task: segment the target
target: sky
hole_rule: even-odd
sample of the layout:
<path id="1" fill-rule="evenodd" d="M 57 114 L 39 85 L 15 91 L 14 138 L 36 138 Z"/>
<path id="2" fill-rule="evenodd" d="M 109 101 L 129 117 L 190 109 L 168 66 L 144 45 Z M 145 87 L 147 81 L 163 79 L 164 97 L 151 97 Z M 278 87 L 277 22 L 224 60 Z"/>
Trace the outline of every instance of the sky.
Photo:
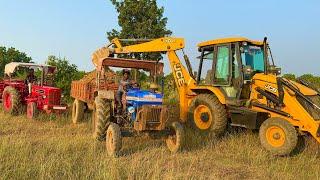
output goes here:
<path id="1" fill-rule="evenodd" d="M 281 67 L 284 73 L 294 73 L 298 75 L 309 73 L 319 75 L 320 65 L 320 0 L 259 0 L 182 0 L 158 0 L 158 5 L 165 8 L 164 16 L 168 17 L 167 27 L 173 32 L 172 36 L 186 38 L 186 52 L 189 56 L 194 69 L 198 69 L 198 61 L 195 57 L 199 55 L 197 44 L 203 41 L 224 37 L 237 36 L 243 36 L 250 39 L 261 40 L 267 35 L 276 64 Z M 77 65 L 79 69 L 89 71 L 93 69 L 91 55 L 94 50 L 108 43 L 106 32 L 114 28 L 119 29 L 117 22 L 117 13 L 109 0 L 19 0 L 0 0 L 0 46 L 13 47 L 28 54 L 36 63 L 44 63 L 49 54 L 66 58 L 72 63 Z M 163 62 L 168 65 L 166 57 Z M 167 66 L 166 73 L 170 71 Z"/>

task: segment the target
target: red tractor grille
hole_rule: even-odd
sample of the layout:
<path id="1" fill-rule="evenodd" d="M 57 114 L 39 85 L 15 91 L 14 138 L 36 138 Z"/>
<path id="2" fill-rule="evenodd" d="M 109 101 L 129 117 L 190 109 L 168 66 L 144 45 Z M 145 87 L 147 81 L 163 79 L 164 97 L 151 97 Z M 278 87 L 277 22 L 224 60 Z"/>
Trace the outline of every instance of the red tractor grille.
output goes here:
<path id="1" fill-rule="evenodd" d="M 50 91 L 48 97 L 48 101 L 49 105 L 60 105 L 60 101 L 61 95 L 60 91 Z"/>

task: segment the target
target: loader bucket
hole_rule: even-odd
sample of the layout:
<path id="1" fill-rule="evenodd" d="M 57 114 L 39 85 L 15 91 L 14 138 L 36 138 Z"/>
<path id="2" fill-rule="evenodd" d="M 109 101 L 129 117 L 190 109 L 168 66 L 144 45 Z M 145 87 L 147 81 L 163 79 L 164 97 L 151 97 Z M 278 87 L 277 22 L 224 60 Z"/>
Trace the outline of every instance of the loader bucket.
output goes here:
<path id="1" fill-rule="evenodd" d="M 92 61 L 94 65 L 98 71 L 101 71 L 102 65 L 102 61 L 108 57 L 109 57 L 110 53 L 109 49 L 107 47 L 103 47 L 95 51 L 92 55 Z"/>

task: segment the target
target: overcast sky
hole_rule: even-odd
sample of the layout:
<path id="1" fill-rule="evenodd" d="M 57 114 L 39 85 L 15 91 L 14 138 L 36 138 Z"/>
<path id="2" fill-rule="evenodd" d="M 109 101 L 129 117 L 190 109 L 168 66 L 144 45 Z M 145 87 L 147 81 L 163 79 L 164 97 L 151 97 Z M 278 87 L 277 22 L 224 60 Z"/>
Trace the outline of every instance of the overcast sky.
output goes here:
<path id="1" fill-rule="evenodd" d="M 311 73 L 319 75 L 320 65 L 320 0 L 308 0 L 304 1 L 296 0 L 259 0 L 243 0 L 239 1 L 233 0 L 174 0 L 159 0 L 158 4 L 165 7 L 165 14 L 168 18 L 168 28 L 173 31 L 173 36 L 186 38 L 186 51 L 196 70 L 199 63 L 195 58 L 198 54 L 196 45 L 202 41 L 223 37 L 234 36 L 243 36 L 253 39 L 262 40 L 264 36 L 268 36 L 275 60 L 284 72 L 293 72 L 297 74 Z M 93 51 L 107 43 L 106 32 L 117 27 L 117 14 L 110 1 L 106 0 L 17 0 L 0 0 L 0 46 L 11 46 L 27 53 L 36 62 L 43 63 L 49 54 L 67 58 L 81 69 L 87 71 L 92 70 L 91 55 Z"/>

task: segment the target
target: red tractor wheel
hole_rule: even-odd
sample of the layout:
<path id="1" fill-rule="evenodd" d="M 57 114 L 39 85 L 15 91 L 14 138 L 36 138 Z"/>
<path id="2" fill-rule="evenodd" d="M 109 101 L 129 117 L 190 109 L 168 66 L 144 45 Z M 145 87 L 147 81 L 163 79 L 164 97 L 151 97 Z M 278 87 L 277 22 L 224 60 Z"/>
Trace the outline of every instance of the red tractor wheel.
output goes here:
<path id="1" fill-rule="evenodd" d="M 19 113 L 20 105 L 20 95 L 18 91 L 14 88 L 10 86 L 7 86 L 4 90 L 2 96 L 3 103 L 3 107 L 4 111 L 12 115 L 17 115 Z"/>
<path id="2" fill-rule="evenodd" d="M 29 119 L 33 119 L 37 117 L 38 113 L 38 111 L 37 106 L 35 102 L 29 102 L 27 106 L 27 118 Z"/>

